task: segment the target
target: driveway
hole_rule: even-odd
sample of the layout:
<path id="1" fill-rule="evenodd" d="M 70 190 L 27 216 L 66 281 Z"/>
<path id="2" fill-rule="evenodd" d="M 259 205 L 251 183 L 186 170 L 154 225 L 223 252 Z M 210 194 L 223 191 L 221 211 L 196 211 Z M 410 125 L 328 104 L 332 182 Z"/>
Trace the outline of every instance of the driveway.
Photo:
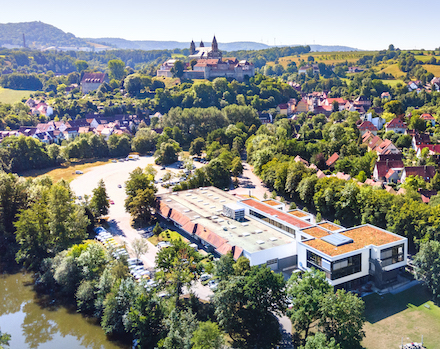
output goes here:
<path id="1" fill-rule="evenodd" d="M 266 185 L 262 182 L 258 176 L 253 173 L 253 167 L 249 164 L 244 162 L 243 165 L 244 168 L 243 173 L 238 179 L 239 183 L 238 187 L 230 191 L 231 194 L 242 195 L 247 195 L 256 197 L 260 200 L 263 200 L 264 196 L 264 193 L 266 193 L 268 198 L 270 198 L 270 192 Z"/>

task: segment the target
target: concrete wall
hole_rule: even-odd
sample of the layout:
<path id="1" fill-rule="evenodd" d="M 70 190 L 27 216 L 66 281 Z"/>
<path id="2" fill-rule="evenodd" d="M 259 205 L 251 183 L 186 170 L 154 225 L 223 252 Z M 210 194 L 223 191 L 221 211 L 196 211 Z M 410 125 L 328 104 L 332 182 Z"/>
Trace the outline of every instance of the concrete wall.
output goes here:
<path id="1" fill-rule="evenodd" d="M 268 249 L 256 252 L 251 253 L 243 250 L 243 254 L 250 260 L 250 265 L 257 265 L 266 264 L 267 260 L 290 258 L 291 261 L 295 254 L 296 256 L 296 242 L 292 241 L 290 244 L 286 244 Z M 293 266 L 294 264 L 290 265 Z"/>

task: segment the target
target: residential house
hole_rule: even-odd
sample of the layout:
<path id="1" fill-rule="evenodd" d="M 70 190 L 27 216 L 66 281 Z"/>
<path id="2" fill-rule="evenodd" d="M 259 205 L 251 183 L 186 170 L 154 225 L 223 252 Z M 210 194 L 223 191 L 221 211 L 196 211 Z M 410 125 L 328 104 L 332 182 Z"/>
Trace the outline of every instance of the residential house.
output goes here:
<path id="1" fill-rule="evenodd" d="M 273 118 L 271 114 L 269 113 L 264 113 L 260 112 L 259 115 L 259 120 L 260 120 L 262 124 L 268 124 L 273 122 Z"/>
<path id="2" fill-rule="evenodd" d="M 327 176 L 320 170 L 318 170 L 316 174 L 319 180 L 320 179 L 324 178 Z"/>
<path id="3" fill-rule="evenodd" d="M 381 138 L 378 136 L 376 136 L 372 135 L 374 136 L 370 139 L 369 140 L 368 147 L 368 151 L 371 151 L 375 149 L 383 142 Z"/>
<path id="4" fill-rule="evenodd" d="M 307 113 L 309 110 L 308 104 L 306 100 L 305 99 L 301 99 L 296 106 L 295 111 L 295 113 L 303 113 L 301 112 Z"/>
<path id="5" fill-rule="evenodd" d="M 436 190 L 432 190 L 420 189 L 419 188 L 418 193 L 421 194 L 422 201 L 427 204 L 428 204 L 432 196 L 438 195 Z"/>
<path id="6" fill-rule="evenodd" d="M 337 172 L 335 176 L 337 176 L 335 177 L 342 180 L 346 180 L 347 181 L 351 179 L 351 176 L 348 174 L 343 173 L 341 172 Z"/>
<path id="7" fill-rule="evenodd" d="M 18 130 L 18 133 L 21 135 L 28 136 L 26 137 L 33 136 L 36 132 L 37 134 L 38 130 L 37 127 L 24 126 L 20 126 Z"/>
<path id="8" fill-rule="evenodd" d="M 424 133 L 420 133 L 416 130 L 407 130 L 406 134 L 411 135 L 412 137 L 412 147 L 416 152 L 418 151 L 418 147 L 422 144 L 430 144 L 431 142 L 429 134 Z"/>
<path id="9" fill-rule="evenodd" d="M 366 96 L 360 95 L 362 96 L 357 97 L 354 102 L 354 106 L 356 107 L 360 107 L 362 106 L 365 111 L 369 109 L 371 106 L 371 102 Z"/>
<path id="10" fill-rule="evenodd" d="M 407 126 L 405 122 L 401 119 L 399 118 L 395 118 L 388 122 L 389 123 L 385 124 L 385 128 L 386 132 L 390 131 L 394 131 L 396 133 L 403 134 L 407 130 Z"/>
<path id="11" fill-rule="evenodd" d="M 379 155 L 378 159 L 375 165 L 372 176 L 376 181 L 382 180 L 388 182 L 386 183 L 392 182 L 396 182 L 400 179 L 400 175 L 404 166 L 401 153 L 397 154 L 383 154 Z"/>
<path id="12" fill-rule="evenodd" d="M 386 139 L 375 148 L 372 150 L 375 150 L 376 151 L 378 155 L 387 154 L 399 154 L 400 152 L 396 146 L 388 139 Z"/>
<path id="13" fill-rule="evenodd" d="M 330 156 L 328 160 L 326 162 L 327 167 L 332 168 L 334 167 L 335 162 L 339 159 L 339 155 L 335 152 L 332 156 Z"/>
<path id="14" fill-rule="evenodd" d="M 288 115 L 288 113 L 289 107 L 287 103 L 282 103 L 284 104 L 279 104 L 276 109 L 279 114 L 284 115 Z"/>
<path id="15" fill-rule="evenodd" d="M 434 90 L 439 91 L 440 89 L 440 79 L 439 77 L 435 77 L 431 80 L 430 84 L 431 82 L 431 90 Z"/>
<path id="16" fill-rule="evenodd" d="M 387 99 L 387 100 L 391 99 L 391 96 L 389 92 L 383 92 L 381 95 L 381 99 Z"/>
<path id="17" fill-rule="evenodd" d="M 361 120 L 364 121 L 368 121 L 372 123 L 377 129 L 378 130 L 382 129 L 386 122 L 387 121 L 383 118 L 379 116 L 378 117 L 374 117 L 373 118 L 372 113 L 367 113 L 361 117 Z"/>
<path id="18" fill-rule="evenodd" d="M 62 132 L 65 140 L 71 140 L 78 136 L 79 127 L 69 127 L 64 131 Z"/>
<path id="19" fill-rule="evenodd" d="M 426 182 L 430 182 L 431 180 L 434 176 L 436 172 L 435 167 L 433 166 L 408 166 L 403 169 L 401 178 L 401 182 L 404 183 L 406 178 L 411 175 L 414 176 L 418 176 L 422 177 L 425 181 Z"/>
<path id="20" fill-rule="evenodd" d="M 298 70 L 298 74 L 306 74 L 309 69 L 312 69 L 314 75 L 315 74 L 319 74 L 319 68 L 317 64 L 308 65 L 308 64 L 304 66 L 299 68 Z"/>
<path id="21" fill-rule="evenodd" d="M 418 89 L 419 87 L 419 83 L 418 85 L 417 81 L 410 81 L 409 83 L 408 81 L 407 87 L 409 91 L 410 92 L 411 92 Z"/>
<path id="22" fill-rule="evenodd" d="M 98 89 L 100 85 L 107 81 L 108 84 L 109 80 L 108 77 L 106 73 L 84 73 L 83 77 L 80 83 L 82 91 L 85 94 Z"/>
<path id="23" fill-rule="evenodd" d="M 298 154 L 294 159 L 295 162 L 299 162 L 303 163 L 307 168 L 309 165 L 309 164 L 306 160 L 302 159 Z"/>
<path id="24" fill-rule="evenodd" d="M 425 113 L 420 116 L 421 120 L 422 119 L 426 122 L 430 122 L 432 126 L 435 126 L 436 122 L 434 117 L 430 114 L 429 113 Z"/>
<path id="25" fill-rule="evenodd" d="M 341 111 L 345 110 L 345 105 L 347 104 L 347 100 L 345 100 L 342 98 L 327 98 L 323 101 L 323 105 L 330 106 L 332 106 L 334 102 L 337 102 L 339 106 L 339 111 Z"/>
<path id="26" fill-rule="evenodd" d="M 440 154 L 440 144 L 421 144 L 417 146 L 416 154 L 418 158 L 419 156 L 420 158 L 423 149 L 428 148 L 429 150 L 428 154 L 431 156 L 434 156 Z"/>
<path id="27" fill-rule="evenodd" d="M 358 128 L 360 131 L 361 135 L 363 135 L 368 131 L 370 131 L 372 134 L 377 135 L 377 131 L 378 131 L 377 127 L 372 123 L 369 121 L 363 121 L 359 126 L 358 124 Z"/>
<path id="28" fill-rule="evenodd" d="M 66 126 L 75 127 L 90 127 L 94 128 L 98 127 L 99 123 L 98 122 L 95 118 L 80 118 L 82 119 L 77 119 L 68 121 L 68 125 Z"/>

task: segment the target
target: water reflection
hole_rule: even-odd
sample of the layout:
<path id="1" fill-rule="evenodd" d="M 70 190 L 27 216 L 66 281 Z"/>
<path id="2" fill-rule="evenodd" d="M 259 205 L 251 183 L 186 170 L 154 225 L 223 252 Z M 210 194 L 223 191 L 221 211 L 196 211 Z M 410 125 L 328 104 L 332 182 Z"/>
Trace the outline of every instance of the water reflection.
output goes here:
<path id="1" fill-rule="evenodd" d="M 128 347 L 109 341 L 102 330 L 94 319 L 87 319 L 76 313 L 75 309 L 70 309 L 61 305 L 48 296 L 39 297 L 32 289 L 32 280 L 30 275 L 18 273 L 11 275 L 0 275 L 0 327 L 2 331 L 11 334 L 10 348 L 14 348 L 51 349 L 55 348 L 70 349 L 82 348 L 99 349 L 119 349 Z"/>

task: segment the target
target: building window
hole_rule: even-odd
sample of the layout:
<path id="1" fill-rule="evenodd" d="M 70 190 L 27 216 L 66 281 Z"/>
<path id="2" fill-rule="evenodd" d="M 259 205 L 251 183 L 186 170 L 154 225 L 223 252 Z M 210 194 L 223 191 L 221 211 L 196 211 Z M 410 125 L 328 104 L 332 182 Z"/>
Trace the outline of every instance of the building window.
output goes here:
<path id="1" fill-rule="evenodd" d="M 295 237 L 296 233 L 295 229 L 294 229 L 283 224 L 278 221 L 275 220 L 265 216 L 255 211 L 251 210 L 249 210 L 249 214 L 270 224 L 271 225 L 276 227 L 282 230 L 291 234 Z"/>
<path id="2" fill-rule="evenodd" d="M 404 244 L 399 245 L 395 246 L 382 250 L 380 256 L 382 267 L 388 266 L 396 263 L 401 262 L 404 260 Z"/>
<path id="3" fill-rule="evenodd" d="M 361 271 L 361 254 L 353 256 L 333 262 L 332 263 L 332 267 L 331 280 L 335 280 L 343 277 L 357 273 Z"/>

